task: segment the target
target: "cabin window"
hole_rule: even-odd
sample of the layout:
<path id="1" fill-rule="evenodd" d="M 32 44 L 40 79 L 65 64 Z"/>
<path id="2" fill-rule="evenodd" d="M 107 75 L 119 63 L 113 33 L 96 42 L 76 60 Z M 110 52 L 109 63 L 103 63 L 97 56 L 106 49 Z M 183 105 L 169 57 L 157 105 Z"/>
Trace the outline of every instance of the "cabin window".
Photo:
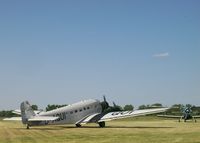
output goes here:
<path id="1" fill-rule="evenodd" d="M 75 113 L 77 113 L 77 110 L 75 110 Z"/>
<path id="2" fill-rule="evenodd" d="M 95 108 L 97 108 L 97 105 L 95 105 Z"/>
<path id="3" fill-rule="evenodd" d="M 67 115 L 69 113 L 66 112 L 65 114 Z"/>
<path id="4" fill-rule="evenodd" d="M 84 109 L 85 110 L 86 110 L 85 106 Z"/>
<path id="5" fill-rule="evenodd" d="M 78 111 L 82 112 L 82 109 L 81 109 Z"/>
<path id="6" fill-rule="evenodd" d="M 73 114 L 73 111 L 71 111 L 70 114 Z"/>
<path id="7" fill-rule="evenodd" d="M 87 109 L 90 109 L 90 107 L 87 107 Z"/>

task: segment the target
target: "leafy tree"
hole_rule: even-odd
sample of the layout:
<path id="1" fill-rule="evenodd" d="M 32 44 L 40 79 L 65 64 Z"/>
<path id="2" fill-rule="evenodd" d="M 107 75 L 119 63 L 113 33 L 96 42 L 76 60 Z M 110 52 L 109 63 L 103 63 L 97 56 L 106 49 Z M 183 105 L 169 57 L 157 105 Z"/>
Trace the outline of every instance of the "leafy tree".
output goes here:
<path id="1" fill-rule="evenodd" d="M 128 104 L 124 106 L 124 110 L 127 111 L 133 110 L 134 109 L 133 105 L 129 104 L 128 106 Z"/>
<path id="2" fill-rule="evenodd" d="M 187 109 L 188 108 L 192 108 L 193 105 L 189 104 L 186 104 Z"/>
<path id="3" fill-rule="evenodd" d="M 149 104 L 145 105 L 141 105 L 137 108 L 140 109 L 149 109 L 159 107 L 163 107 L 161 103 L 156 103 L 152 104 L 151 105 Z"/>
<path id="4" fill-rule="evenodd" d="M 7 111 L 3 111 L 5 110 L 1 111 L 0 112 L 0 117 L 10 117 L 14 116 L 14 115 L 11 110 Z"/>
<path id="5" fill-rule="evenodd" d="M 176 108 L 180 109 L 183 108 L 184 105 L 182 104 L 174 104 L 174 106 L 173 104 L 171 108 Z"/>
<path id="6" fill-rule="evenodd" d="M 150 106 L 152 107 L 163 107 L 161 103 L 155 103 Z"/>
<path id="7" fill-rule="evenodd" d="M 53 105 L 49 104 L 48 104 L 46 108 L 46 111 L 49 111 L 59 108 L 66 106 L 68 105 L 66 104 L 62 105 L 58 105 L 52 104 Z"/>
<path id="8" fill-rule="evenodd" d="M 33 110 L 38 110 L 38 106 L 37 105 L 33 105 L 31 106 Z"/>
<path id="9" fill-rule="evenodd" d="M 140 105 L 138 108 L 139 110 L 148 108 L 145 106 L 147 105 Z"/>

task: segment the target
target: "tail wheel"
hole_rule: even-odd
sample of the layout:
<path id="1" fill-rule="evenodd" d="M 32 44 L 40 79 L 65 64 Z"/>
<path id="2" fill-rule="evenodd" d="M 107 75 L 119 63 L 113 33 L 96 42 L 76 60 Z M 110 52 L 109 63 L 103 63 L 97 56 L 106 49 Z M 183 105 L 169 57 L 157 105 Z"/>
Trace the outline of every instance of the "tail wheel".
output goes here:
<path id="1" fill-rule="evenodd" d="M 103 128 L 104 126 L 105 128 L 105 122 L 103 121 L 104 122 L 99 122 L 99 127 Z"/>

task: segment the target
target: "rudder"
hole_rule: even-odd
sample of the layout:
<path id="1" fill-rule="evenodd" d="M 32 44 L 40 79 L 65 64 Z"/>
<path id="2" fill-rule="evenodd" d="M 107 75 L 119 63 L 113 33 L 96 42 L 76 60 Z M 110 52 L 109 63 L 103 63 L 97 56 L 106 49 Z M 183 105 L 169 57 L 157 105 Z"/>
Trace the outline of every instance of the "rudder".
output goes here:
<path id="1" fill-rule="evenodd" d="M 28 101 L 23 101 L 25 102 L 22 102 L 20 107 L 21 111 L 22 123 L 24 124 L 28 124 L 28 119 L 33 118 L 31 117 L 35 116 L 35 114 L 31 106 Z"/>

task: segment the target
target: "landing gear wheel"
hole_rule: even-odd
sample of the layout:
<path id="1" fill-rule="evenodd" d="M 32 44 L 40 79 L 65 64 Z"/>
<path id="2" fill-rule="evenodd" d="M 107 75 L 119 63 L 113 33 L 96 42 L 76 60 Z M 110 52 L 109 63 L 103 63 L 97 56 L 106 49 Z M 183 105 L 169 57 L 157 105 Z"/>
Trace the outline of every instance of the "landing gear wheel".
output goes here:
<path id="1" fill-rule="evenodd" d="M 197 122 L 196 118 L 195 120 L 195 124 Z"/>
<path id="2" fill-rule="evenodd" d="M 76 124 L 76 127 L 81 127 L 81 124 Z"/>
<path id="3" fill-rule="evenodd" d="M 103 128 L 104 126 L 105 128 L 105 122 L 103 121 L 104 122 L 99 122 L 99 127 Z"/>
<path id="4" fill-rule="evenodd" d="M 183 121 L 186 122 L 186 120 Z"/>
<path id="5" fill-rule="evenodd" d="M 180 122 L 180 119 L 177 121 Z"/>
<path id="6" fill-rule="evenodd" d="M 29 129 L 29 126 L 28 123 L 26 129 Z"/>

